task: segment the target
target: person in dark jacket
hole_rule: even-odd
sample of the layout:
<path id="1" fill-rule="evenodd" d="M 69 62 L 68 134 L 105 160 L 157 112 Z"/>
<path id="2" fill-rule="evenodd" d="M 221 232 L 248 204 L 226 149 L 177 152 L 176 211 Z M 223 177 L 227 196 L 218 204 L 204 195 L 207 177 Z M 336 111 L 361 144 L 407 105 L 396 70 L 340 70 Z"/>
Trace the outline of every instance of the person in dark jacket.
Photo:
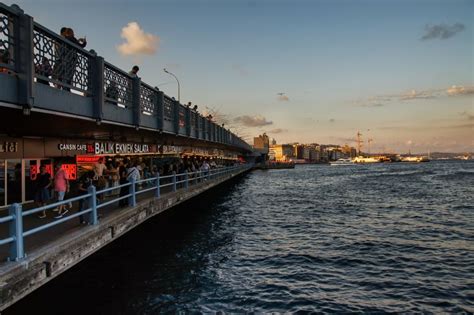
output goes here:
<path id="1" fill-rule="evenodd" d="M 40 172 L 37 176 L 35 181 L 36 185 L 35 201 L 40 207 L 46 205 L 50 198 L 50 194 L 49 189 L 52 184 L 51 175 L 46 172 L 46 168 L 43 164 L 40 167 Z M 42 219 L 46 217 L 46 213 L 47 212 L 43 211 L 38 217 Z"/>

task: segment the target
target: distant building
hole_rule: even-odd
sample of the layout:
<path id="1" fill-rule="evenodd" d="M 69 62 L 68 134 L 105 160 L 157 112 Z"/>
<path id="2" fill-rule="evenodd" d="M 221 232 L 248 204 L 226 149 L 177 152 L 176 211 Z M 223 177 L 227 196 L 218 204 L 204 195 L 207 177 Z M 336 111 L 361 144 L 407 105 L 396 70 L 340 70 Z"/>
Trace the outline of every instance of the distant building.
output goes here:
<path id="1" fill-rule="evenodd" d="M 304 145 L 300 144 L 296 144 L 295 146 L 294 144 L 294 155 L 296 158 L 297 159 L 304 159 Z"/>
<path id="2" fill-rule="evenodd" d="M 254 137 L 254 144 L 253 146 L 255 151 L 259 153 L 261 155 L 257 158 L 257 162 L 264 162 L 268 160 L 269 158 L 269 146 L 270 148 L 269 142 L 269 138 L 265 133 L 262 135 L 257 136 L 259 137 Z"/>
<path id="3" fill-rule="evenodd" d="M 279 161 L 288 161 L 294 158 L 295 158 L 293 145 L 287 144 L 283 144 L 281 145 L 274 145 L 270 146 L 269 152 L 269 156 L 274 157 L 274 160 Z"/>
<path id="4" fill-rule="evenodd" d="M 263 135 L 259 135 L 258 137 L 254 137 L 254 145 L 252 146 L 256 149 L 259 149 L 266 150 L 266 152 L 268 152 L 269 146 L 269 137 L 268 137 L 265 132 Z"/>

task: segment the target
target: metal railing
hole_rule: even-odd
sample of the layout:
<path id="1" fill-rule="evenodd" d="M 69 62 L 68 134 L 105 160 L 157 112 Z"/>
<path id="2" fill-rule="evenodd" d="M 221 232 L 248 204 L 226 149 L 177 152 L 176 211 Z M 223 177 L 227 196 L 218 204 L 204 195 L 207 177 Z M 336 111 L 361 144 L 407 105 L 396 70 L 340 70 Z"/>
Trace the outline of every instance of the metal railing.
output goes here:
<path id="1" fill-rule="evenodd" d="M 0 3 L 0 68 L 11 70 L 17 74 L 19 93 L 15 94 L 16 102 L 28 111 L 35 107 L 58 110 L 56 107 L 49 107 L 49 100 L 39 101 L 37 97 L 44 88 L 39 85 L 54 87 L 89 98 L 78 102 L 82 104 L 90 102 L 94 110 L 83 110 L 71 109 L 72 105 L 61 109 L 67 112 L 83 116 L 92 116 L 96 121 L 107 120 L 132 125 L 137 128 L 143 127 L 156 129 L 158 131 L 181 135 L 214 142 L 219 142 L 251 152 L 251 146 L 234 134 L 231 140 L 218 141 L 216 134 L 221 134 L 224 128 L 211 121 L 207 124 L 210 128 L 204 133 L 196 132 L 196 126 L 190 118 L 190 109 L 168 96 L 137 78 L 133 78 L 126 72 L 105 61 L 93 51 L 88 51 L 74 42 L 35 22 L 16 5 L 8 6 Z M 119 115 L 114 109 L 104 107 L 115 105 L 123 108 Z M 64 97 L 68 94 L 57 93 L 53 96 L 48 93 L 45 97 Z M 12 102 L 9 96 L 2 100 Z M 157 119 L 146 118 L 142 115 L 152 116 Z M 157 114 L 157 106 L 161 110 Z M 62 100 L 58 103 L 66 103 Z"/>
<path id="2" fill-rule="evenodd" d="M 106 62 L 104 62 L 104 86 L 105 100 L 115 105 L 119 105 L 127 108 L 131 108 L 133 104 L 132 87 L 132 78 L 125 72 Z"/>
<path id="3" fill-rule="evenodd" d="M 9 245 L 9 261 L 18 261 L 26 257 L 24 242 L 25 237 L 33 235 L 74 219 L 78 217 L 92 225 L 97 225 L 99 222 L 98 210 L 123 200 L 128 201 L 128 205 L 132 207 L 136 206 L 138 195 L 153 191 L 155 198 L 160 198 L 162 193 L 162 188 L 171 187 L 171 191 L 186 190 L 191 186 L 208 181 L 213 181 L 232 174 L 236 174 L 251 168 L 252 164 L 243 164 L 230 167 L 226 167 L 179 174 L 173 173 L 172 175 L 162 176 L 158 175 L 154 177 L 136 181 L 132 179 L 130 182 L 120 185 L 104 189 L 97 191 L 94 185 L 89 186 L 87 193 L 82 195 L 29 210 L 23 212 L 21 204 L 15 203 L 10 206 L 8 215 L 0 218 L 0 224 L 9 224 L 8 237 L 0 240 L 0 245 Z M 73 202 L 79 202 L 80 207 L 78 212 L 63 217 L 51 222 L 26 230 L 23 227 L 24 218 L 48 210 L 72 203 Z M 98 197 L 114 190 L 122 189 L 123 188 L 128 188 L 128 193 L 103 202 L 98 202 Z"/>
<path id="4" fill-rule="evenodd" d="M 0 3 L 0 66 L 11 70 L 15 70 L 15 58 L 16 60 L 15 51 L 16 46 L 15 29 L 15 23 L 14 23 L 16 16 L 10 9 L 10 8 Z"/>

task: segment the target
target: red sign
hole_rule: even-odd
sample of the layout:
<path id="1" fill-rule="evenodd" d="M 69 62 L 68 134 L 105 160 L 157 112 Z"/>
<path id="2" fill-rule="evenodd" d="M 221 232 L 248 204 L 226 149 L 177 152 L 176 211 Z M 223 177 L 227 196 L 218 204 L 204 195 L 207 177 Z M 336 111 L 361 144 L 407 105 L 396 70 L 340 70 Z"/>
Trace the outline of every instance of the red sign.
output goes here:
<path id="1" fill-rule="evenodd" d="M 36 180 L 37 176 L 40 172 L 40 165 L 35 164 L 31 164 L 30 167 L 30 178 L 32 181 Z M 46 173 L 49 173 L 52 177 L 53 172 L 52 171 L 52 164 L 43 164 L 43 166 L 45 166 Z"/>
<path id="2" fill-rule="evenodd" d="M 77 178 L 77 168 L 76 164 L 62 164 L 61 167 L 66 173 L 68 179 L 71 180 L 76 180 Z"/>
<path id="3" fill-rule="evenodd" d="M 97 163 L 101 156 L 91 156 L 80 155 L 76 156 L 76 163 L 79 164 L 86 164 Z"/>
<path id="4" fill-rule="evenodd" d="M 95 151 L 94 144 L 87 144 L 87 147 L 86 152 L 89 153 L 95 153 Z"/>

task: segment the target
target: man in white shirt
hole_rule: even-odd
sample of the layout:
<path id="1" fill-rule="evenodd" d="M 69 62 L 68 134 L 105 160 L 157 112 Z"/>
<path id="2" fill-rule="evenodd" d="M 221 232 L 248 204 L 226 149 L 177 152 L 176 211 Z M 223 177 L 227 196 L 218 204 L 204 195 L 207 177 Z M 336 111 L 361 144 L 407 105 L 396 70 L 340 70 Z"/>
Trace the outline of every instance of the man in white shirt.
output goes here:
<path id="1" fill-rule="evenodd" d="M 104 163 L 104 158 L 102 157 L 100 158 L 99 158 L 98 162 L 94 165 L 94 169 L 95 177 L 96 180 L 104 175 L 104 171 L 106 170 L 106 166 Z"/>

